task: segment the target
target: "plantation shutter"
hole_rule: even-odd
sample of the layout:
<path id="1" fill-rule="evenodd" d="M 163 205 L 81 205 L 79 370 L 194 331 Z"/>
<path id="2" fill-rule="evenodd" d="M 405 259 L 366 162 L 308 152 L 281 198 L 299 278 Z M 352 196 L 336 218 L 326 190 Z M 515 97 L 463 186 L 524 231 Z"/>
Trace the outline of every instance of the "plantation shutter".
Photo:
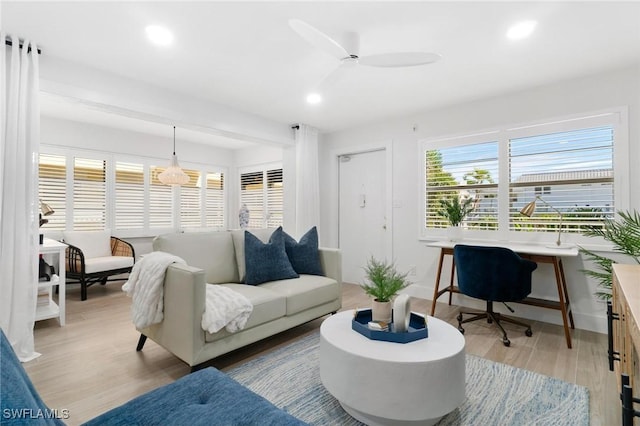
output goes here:
<path id="1" fill-rule="evenodd" d="M 106 219 L 106 161 L 100 160 L 80 158 L 76 157 L 74 160 L 73 187 L 73 205 L 74 212 L 73 230 L 100 230 L 105 229 Z"/>
<path id="2" fill-rule="evenodd" d="M 596 127 L 514 138 L 510 140 L 510 189 L 509 230 L 557 231 L 560 216 L 553 208 L 559 210 L 563 216 L 563 232 L 580 232 L 585 225 L 597 225 L 602 223 L 602 218 L 614 218 L 613 130 L 612 126 Z M 519 214 L 522 207 L 539 196 L 551 206 L 538 201 L 534 215 L 530 219 Z"/>
<path id="3" fill-rule="evenodd" d="M 430 228 L 442 228 L 450 226 L 448 220 L 439 213 L 441 209 L 440 200 L 449 199 L 456 196 L 473 199 L 473 209 L 463 222 L 467 228 L 480 229 L 497 229 L 499 167 L 498 162 L 498 143 L 493 141 L 433 149 L 424 151 L 425 171 L 425 227 Z"/>
<path id="4" fill-rule="evenodd" d="M 224 228 L 224 177 L 223 173 L 213 173 L 207 172 L 206 177 L 205 208 L 206 210 L 206 227 L 215 228 Z"/>
<path id="5" fill-rule="evenodd" d="M 144 229 L 145 207 L 144 165 L 140 164 L 120 162 L 115 162 L 115 229 L 120 230 L 140 230 Z"/>
<path id="6" fill-rule="evenodd" d="M 264 227 L 264 196 L 263 171 L 257 172 L 245 173 L 241 174 L 241 184 L 240 203 L 246 205 L 249 211 L 249 228 L 260 228 Z"/>
<path id="7" fill-rule="evenodd" d="M 57 230 L 61 231 L 65 230 L 66 218 L 66 157 L 61 155 L 39 154 L 39 199 L 50 206 L 54 210 L 54 214 L 47 216 L 48 223 L 44 226 L 46 230 Z"/>
<path id="8" fill-rule="evenodd" d="M 149 216 L 149 229 L 164 229 L 173 227 L 173 217 L 172 208 L 173 204 L 172 195 L 172 187 L 162 184 L 157 177 L 165 168 L 156 166 L 150 166 L 149 201 L 148 218 Z"/>
<path id="9" fill-rule="evenodd" d="M 197 228 L 202 226 L 201 191 L 201 186 L 200 173 L 198 170 L 182 169 L 190 178 L 189 182 L 180 187 L 180 226 L 183 228 Z"/>
<path id="10" fill-rule="evenodd" d="M 283 173 L 282 169 L 276 169 L 266 171 L 267 185 L 267 194 L 266 192 L 267 203 L 266 226 L 269 227 L 275 227 L 283 225 Z"/>

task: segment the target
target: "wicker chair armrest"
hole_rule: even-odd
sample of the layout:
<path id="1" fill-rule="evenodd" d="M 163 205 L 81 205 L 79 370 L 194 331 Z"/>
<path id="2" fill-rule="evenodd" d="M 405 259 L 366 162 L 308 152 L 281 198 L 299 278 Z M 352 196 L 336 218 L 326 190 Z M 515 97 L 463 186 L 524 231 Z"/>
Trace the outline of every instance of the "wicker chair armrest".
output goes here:
<path id="1" fill-rule="evenodd" d="M 111 251 L 113 256 L 129 256 L 135 258 L 135 252 L 133 246 L 128 242 L 118 238 L 112 236 L 110 241 L 111 245 Z"/>
<path id="2" fill-rule="evenodd" d="M 67 247 L 65 253 L 65 257 L 66 271 L 79 274 L 84 272 L 84 268 L 85 260 L 83 252 L 80 248 L 67 243 Z"/>

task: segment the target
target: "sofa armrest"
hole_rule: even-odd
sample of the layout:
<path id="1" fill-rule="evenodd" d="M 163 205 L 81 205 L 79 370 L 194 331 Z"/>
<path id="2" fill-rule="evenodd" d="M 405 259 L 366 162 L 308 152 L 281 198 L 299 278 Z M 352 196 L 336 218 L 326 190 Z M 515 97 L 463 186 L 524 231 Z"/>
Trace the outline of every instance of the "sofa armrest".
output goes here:
<path id="1" fill-rule="evenodd" d="M 319 251 L 321 263 L 325 276 L 336 280 L 338 284 L 342 285 L 342 268 L 341 251 L 338 249 L 330 248 L 326 248 L 320 247 Z"/>
<path id="2" fill-rule="evenodd" d="M 205 310 L 206 298 L 206 286 L 204 270 L 183 264 L 174 263 L 167 268 L 164 284 L 164 318 L 162 322 L 139 331 L 165 348 L 191 366 L 196 364 L 195 359 L 204 346 L 204 332 L 201 325 L 202 316 Z"/>

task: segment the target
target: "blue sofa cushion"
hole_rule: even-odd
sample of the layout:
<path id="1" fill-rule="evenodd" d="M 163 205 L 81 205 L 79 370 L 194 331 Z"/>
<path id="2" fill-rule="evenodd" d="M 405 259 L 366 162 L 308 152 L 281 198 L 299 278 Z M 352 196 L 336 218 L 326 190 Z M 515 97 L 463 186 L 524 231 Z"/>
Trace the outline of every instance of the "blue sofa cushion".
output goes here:
<path id="1" fill-rule="evenodd" d="M 278 408 L 265 399 L 246 388 L 216 369 L 210 367 L 186 376 L 172 383 L 138 397 L 85 423 L 92 426 L 105 425 L 116 426 L 187 425 L 203 426 L 218 425 L 302 425 L 306 424 Z"/>
<path id="2" fill-rule="evenodd" d="M 299 274 L 320 275 L 324 275 L 323 269 L 320 261 L 317 229 L 315 226 L 302 236 L 299 242 L 284 232 L 285 245 L 285 249 L 290 262 L 294 270 Z"/>
<path id="3" fill-rule="evenodd" d="M 65 415 L 60 411 L 49 409 L 40 397 L 21 364 L 3 331 L 0 328 L 0 425 L 65 425 L 58 417 Z"/>
<path id="4" fill-rule="evenodd" d="M 245 259 L 246 267 L 245 284 L 256 285 L 266 282 L 300 277 L 293 268 L 287 256 L 285 247 L 284 233 L 281 226 L 272 233 L 268 243 L 264 243 L 254 235 L 245 231 Z"/>

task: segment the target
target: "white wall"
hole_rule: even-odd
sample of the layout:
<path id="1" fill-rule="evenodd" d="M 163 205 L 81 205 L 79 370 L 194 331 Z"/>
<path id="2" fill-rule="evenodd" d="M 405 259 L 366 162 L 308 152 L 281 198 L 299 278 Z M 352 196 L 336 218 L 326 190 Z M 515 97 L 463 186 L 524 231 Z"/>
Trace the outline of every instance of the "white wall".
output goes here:
<path id="1" fill-rule="evenodd" d="M 575 79 L 519 92 L 430 111 L 324 135 L 321 144 L 321 202 L 322 210 L 320 231 L 325 245 L 337 247 L 338 233 L 337 178 L 332 151 L 384 141 L 393 141 L 393 255 L 400 269 L 407 270 L 409 265 L 417 265 L 416 283 L 409 291 L 414 295 L 430 299 L 432 295 L 439 251 L 425 246 L 424 242 L 419 241 L 420 193 L 421 188 L 418 149 L 418 141 L 422 139 L 473 132 L 500 125 L 524 123 L 621 106 L 629 106 L 629 138 L 631 146 L 629 164 L 616 164 L 615 167 L 627 167 L 640 161 L 640 65 L 602 74 Z M 587 280 L 579 270 L 585 267 L 581 258 L 565 260 L 565 268 L 576 327 L 604 332 L 606 328 L 604 305 L 593 297 L 595 284 Z M 534 290 L 536 296 L 553 298 L 557 293 L 551 271 L 544 264 L 535 275 Z M 561 324 L 559 311 L 517 305 L 516 315 Z M 640 191 L 631 184 L 630 207 L 640 210 Z M 640 168 L 631 167 L 630 182 L 640 182 Z M 448 280 L 446 273 L 442 280 Z"/>

